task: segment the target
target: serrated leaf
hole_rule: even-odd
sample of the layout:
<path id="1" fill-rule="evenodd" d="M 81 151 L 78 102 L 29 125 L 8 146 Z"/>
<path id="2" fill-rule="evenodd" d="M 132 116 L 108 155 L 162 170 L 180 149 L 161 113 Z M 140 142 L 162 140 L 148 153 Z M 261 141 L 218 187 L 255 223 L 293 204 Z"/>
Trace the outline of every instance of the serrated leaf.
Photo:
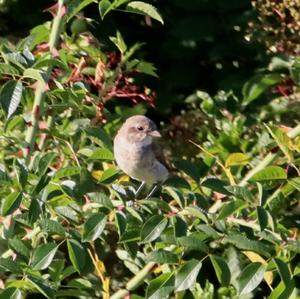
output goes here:
<path id="1" fill-rule="evenodd" d="M 58 154 L 51 152 L 49 152 L 45 154 L 39 159 L 37 172 L 39 176 L 41 176 L 45 174 L 48 168 L 56 157 L 57 155 Z"/>
<path id="2" fill-rule="evenodd" d="M 47 268 L 51 263 L 55 255 L 58 248 L 58 246 L 54 243 L 46 243 L 48 244 L 43 244 L 37 247 L 34 252 L 32 257 L 31 264 L 34 270 L 43 270 Z"/>
<path id="3" fill-rule="evenodd" d="M 23 297 L 21 292 L 20 289 L 14 287 L 11 287 L 4 289 L 2 293 L 0 295 L 0 299 L 22 299 Z"/>
<path id="4" fill-rule="evenodd" d="M 15 67 L 11 65 L 4 63 L 0 63 L 0 74 L 1 76 L 5 75 L 9 75 L 13 76 L 18 75 L 20 74 L 19 70 Z"/>
<path id="5" fill-rule="evenodd" d="M 246 204 L 244 201 L 240 200 L 236 200 L 225 204 L 221 209 L 221 210 L 217 218 L 219 220 L 223 219 L 233 214 L 233 213 L 238 211 L 246 206 Z"/>
<path id="6" fill-rule="evenodd" d="M 141 241 L 144 243 L 153 241 L 159 237 L 166 227 L 168 223 L 168 219 L 160 215 L 155 215 L 148 219 L 142 228 L 141 233 Z"/>
<path id="7" fill-rule="evenodd" d="M 67 245 L 69 256 L 70 259 L 73 266 L 78 273 L 80 273 L 84 267 L 85 266 L 86 258 L 86 253 L 83 246 L 76 240 L 74 239 L 68 239 L 67 241 Z"/>
<path id="8" fill-rule="evenodd" d="M 298 177 L 288 180 L 288 184 L 292 186 L 298 190 L 299 192 L 300 190 L 300 177 Z"/>
<path id="9" fill-rule="evenodd" d="M 287 179 L 287 175 L 284 169 L 278 166 L 269 166 L 256 173 L 250 180 L 250 181 L 255 182 L 263 182 L 275 180 L 283 180 Z"/>
<path id="10" fill-rule="evenodd" d="M 293 161 L 293 154 L 291 150 L 290 151 L 291 144 L 291 140 L 285 132 L 279 128 L 273 126 L 269 126 L 265 124 L 265 126 L 274 140 L 285 155 L 287 158 L 289 163 Z"/>
<path id="11" fill-rule="evenodd" d="M 169 251 L 160 249 L 161 250 L 153 251 L 147 256 L 147 258 L 149 261 L 153 261 L 157 263 L 164 264 L 173 264 L 178 262 L 178 257 L 176 254 Z"/>
<path id="12" fill-rule="evenodd" d="M 59 169 L 55 174 L 54 178 L 57 179 L 59 179 L 65 177 L 69 177 L 80 174 L 81 170 L 81 168 L 77 166 L 70 166 L 68 167 Z"/>
<path id="13" fill-rule="evenodd" d="M 10 239 L 8 244 L 10 249 L 16 253 L 19 256 L 23 257 L 28 258 L 30 254 L 30 251 L 27 246 L 26 246 L 22 240 L 15 238 L 14 239 Z"/>
<path id="14" fill-rule="evenodd" d="M 252 202 L 254 199 L 254 197 L 250 191 L 245 187 L 235 185 L 233 186 L 228 186 L 224 187 L 236 197 L 240 199 L 246 200 Z"/>
<path id="15" fill-rule="evenodd" d="M 208 188 L 216 192 L 221 193 L 227 195 L 231 195 L 231 194 L 226 188 L 226 183 L 218 179 L 212 178 L 207 178 L 203 183 L 202 181 L 201 186 Z"/>
<path id="16" fill-rule="evenodd" d="M 27 280 L 42 294 L 49 299 L 55 298 L 54 297 L 54 293 L 53 288 L 52 288 L 43 280 L 39 278 L 31 276 L 27 276 Z"/>
<path id="17" fill-rule="evenodd" d="M 169 298 L 169 294 L 173 291 L 174 287 L 174 274 L 175 273 L 171 272 L 170 273 L 166 273 L 162 274 L 158 277 L 150 281 L 148 288 L 147 286 L 146 294 L 146 298 L 149 299 L 162 299 Z"/>
<path id="18" fill-rule="evenodd" d="M 129 13 L 130 12 L 136 13 L 151 17 L 152 18 L 158 21 L 162 24 L 164 24 L 163 20 L 156 8 L 152 5 L 151 4 L 140 1 L 133 1 L 129 3 L 128 2 L 126 9 Z"/>
<path id="19" fill-rule="evenodd" d="M 91 241 L 93 241 L 100 237 L 101 234 L 105 227 L 106 223 L 106 216 L 102 213 L 98 213 L 93 215 L 85 222 L 83 229 L 83 238 L 82 238 L 84 242 Z"/>
<path id="20" fill-rule="evenodd" d="M 39 60 L 32 66 L 36 69 L 40 69 L 46 67 L 58 67 L 62 69 L 63 70 L 68 71 L 69 69 L 67 65 L 65 63 L 58 59 L 42 59 L 44 60 Z M 91 0 L 93 1 L 95 0 Z"/>
<path id="21" fill-rule="evenodd" d="M 202 264 L 199 260 L 192 259 L 184 264 L 184 265 L 180 267 L 175 276 L 175 291 L 177 292 L 186 290 L 191 288 L 196 282 L 197 277 L 200 270 L 202 266 Z"/>
<path id="22" fill-rule="evenodd" d="M 105 183 L 107 184 L 111 183 L 117 178 L 119 171 L 119 170 L 113 167 L 110 168 L 106 170 L 102 173 L 100 181 L 101 183 Z"/>
<path id="23" fill-rule="evenodd" d="M 239 294 L 242 295 L 247 294 L 254 290 L 260 283 L 262 280 L 264 276 L 265 270 L 265 266 L 259 263 L 253 263 L 246 266 L 241 273 L 238 281 L 239 285 Z"/>
<path id="24" fill-rule="evenodd" d="M 100 0 L 99 5 L 99 12 L 102 20 L 104 18 L 107 13 L 111 10 L 112 10 L 113 7 L 111 1 L 107 0 Z"/>
<path id="25" fill-rule="evenodd" d="M 196 235 L 197 234 L 192 234 L 192 235 L 176 238 L 178 245 L 183 246 L 189 248 L 187 249 L 198 250 L 207 253 L 208 251 L 208 246 L 204 243 L 203 239 Z"/>
<path id="26" fill-rule="evenodd" d="M 267 257 L 270 257 L 271 247 L 266 245 L 266 244 L 261 241 L 251 240 L 244 236 L 239 234 L 233 234 L 224 237 L 223 241 L 225 244 L 228 243 L 235 245 L 238 248 L 245 250 L 253 251 Z"/>
<path id="27" fill-rule="evenodd" d="M 65 231 L 63 226 L 58 222 L 54 220 L 49 219 L 45 219 L 40 222 L 41 227 L 42 231 L 48 234 L 49 235 L 53 235 L 57 234 L 64 237 L 65 235 Z"/>
<path id="28" fill-rule="evenodd" d="M 227 158 L 225 162 L 225 167 L 230 167 L 235 166 L 246 165 L 249 161 L 249 156 L 247 154 L 241 153 L 231 153 Z"/>
<path id="29" fill-rule="evenodd" d="M 23 77 L 28 78 L 30 78 L 40 82 L 46 82 L 46 73 L 44 71 L 36 69 L 30 68 L 29 68 L 25 70 L 23 74 Z"/>
<path id="30" fill-rule="evenodd" d="M 6 100 L 8 100 L 7 119 L 8 119 L 14 114 L 18 107 L 20 103 L 23 91 L 23 86 L 21 81 L 17 81 L 11 94 L 9 99 Z"/>
<path id="31" fill-rule="evenodd" d="M 0 268 L 4 269 L 5 271 L 9 271 L 15 274 L 20 274 L 22 270 L 20 264 L 16 262 L 9 258 L 0 258 Z"/>
<path id="32" fill-rule="evenodd" d="M 150 75 L 154 77 L 158 78 L 158 76 L 156 72 L 157 69 L 156 68 L 154 65 L 154 64 L 148 62 L 142 61 L 140 61 L 135 68 L 139 71 L 145 74 Z"/>
<path id="33" fill-rule="evenodd" d="M 2 203 L 1 210 L 1 215 L 5 216 L 11 214 L 18 209 L 21 203 L 23 195 L 21 194 L 23 193 L 16 192 L 12 192 L 6 197 L 4 199 Z"/>
<path id="34" fill-rule="evenodd" d="M 221 285 L 226 287 L 229 286 L 231 275 L 229 268 L 225 260 L 220 256 L 218 256 L 210 255 L 210 259 L 214 268 L 216 275 Z"/>
<path id="35" fill-rule="evenodd" d="M 114 160 L 114 156 L 112 152 L 109 149 L 103 148 L 99 149 L 98 149 L 92 153 L 92 155 L 88 158 L 91 160 L 107 160 L 112 161 Z"/>
<path id="36" fill-rule="evenodd" d="M 242 91 L 244 97 L 243 101 L 243 105 L 245 106 L 249 104 L 251 102 L 256 99 L 265 91 L 270 87 L 279 82 L 283 79 L 281 75 L 279 74 L 273 73 L 275 74 L 259 75 L 255 76 L 244 84 Z"/>
<path id="37" fill-rule="evenodd" d="M 69 22 L 71 18 L 72 18 L 81 11 L 87 6 L 92 3 L 97 1 L 93 0 L 78 0 L 76 1 L 71 1 L 69 5 L 68 3 L 68 9 L 67 22 Z"/>
<path id="38" fill-rule="evenodd" d="M 116 37 L 110 37 L 110 39 L 116 46 L 123 55 L 127 49 L 127 47 L 123 38 L 120 32 L 118 30 L 117 33 Z"/>

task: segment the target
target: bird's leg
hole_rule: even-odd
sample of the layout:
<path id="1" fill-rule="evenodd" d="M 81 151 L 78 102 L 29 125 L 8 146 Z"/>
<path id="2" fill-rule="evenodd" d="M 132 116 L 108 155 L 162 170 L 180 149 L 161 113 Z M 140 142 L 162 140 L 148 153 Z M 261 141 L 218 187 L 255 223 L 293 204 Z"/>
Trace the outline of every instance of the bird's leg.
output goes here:
<path id="1" fill-rule="evenodd" d="M 156 184 L 149 193 L 146 197 L 146 199 L 150 198 L 161 186 L 161 184 Z"/>
<path id="2" fill-rule="evenodd" d="M 137 198 L 140 193 L 145 185 L 145 182 L 142 182 L 140 186 L 138 188 L 135 193 L 135 198 Z"/>

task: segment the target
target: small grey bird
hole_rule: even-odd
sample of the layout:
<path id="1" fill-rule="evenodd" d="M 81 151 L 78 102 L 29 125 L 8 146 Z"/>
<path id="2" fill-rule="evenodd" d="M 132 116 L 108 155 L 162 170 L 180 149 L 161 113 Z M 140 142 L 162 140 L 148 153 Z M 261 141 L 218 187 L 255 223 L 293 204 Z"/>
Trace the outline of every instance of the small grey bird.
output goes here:
<path id="1" fill-rule="evenodd" d="M 145 185 L 156 185 L 148 195 L 147 198 L 151 196 L 157 189 L 168 177 L 168 171 L 165 166 L 158 161 L 153 150 L 153 138 L 161 137 L 154 122 L 148 118 L 142 115 L 138 115 L 128 118 L 119 130 L 114 140 L 114 155 L 117 163 L 121 170 L 122 170 L 132 178 L 142 182 L 142 183 L 136 192 L 136 197 Z"/>

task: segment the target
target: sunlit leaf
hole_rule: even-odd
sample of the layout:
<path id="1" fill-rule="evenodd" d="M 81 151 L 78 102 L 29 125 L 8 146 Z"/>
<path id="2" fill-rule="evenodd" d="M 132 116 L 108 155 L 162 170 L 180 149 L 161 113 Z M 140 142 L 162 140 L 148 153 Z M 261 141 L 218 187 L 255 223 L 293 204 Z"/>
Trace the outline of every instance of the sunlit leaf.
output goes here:
<path id="1" fill-rule="evenodd" d="M 131 2 L 127 4 L 126 10 L 130 12 L 132 12 L 148 16 L 158 21 L 162 24 L 164 23 L 162 18 L 155 7 L 152 5 L 151 4 L 140 1 L 131 1 Z"/>

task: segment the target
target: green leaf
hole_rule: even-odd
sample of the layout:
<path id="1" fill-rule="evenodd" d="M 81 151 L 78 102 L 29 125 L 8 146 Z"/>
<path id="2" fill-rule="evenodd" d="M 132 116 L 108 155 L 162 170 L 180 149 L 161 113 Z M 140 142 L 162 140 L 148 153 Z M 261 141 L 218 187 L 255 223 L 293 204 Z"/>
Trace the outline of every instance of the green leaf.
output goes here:
<path id="1" fill-rule="evenodd" d="M 123 38 L 120 32 L 118 30 L 117 33 L 116 37 L 110 37 L 110 39 L 115 45 L 119 50 L 122 53 L 120 54 L 124 54 L 127 49 L 127 47 Z"/>
<path id="2" fill-rule="evenodd" d="M 54 220 L 48 219 L 43 219 L 40 224 L 43 232 L 47 233 L 49 235 L 53 235 L 57 234 L 63 237 L 65 236 L 65 230 L 63 226 L 58 222 Z"/>
<path id="3" fill-rule="evenodd" d="M 9 288 L 4 289 L 2 293 L 0 295 L 0 299 L 22 299 L 23 297 L 21 291 L 17 288 L 13 287 L 9 287 Z"/>
<path id="4" fill-rule="evenodd" d="M 169 294 L 173 291 L 174 287 L 174 274 L 175 273 L 171 272 L 170 273 L 166 273 L 162 274 L 158 277 L 150 281 L 148 288 L 147 286 L 146 294 L 146 298 L 149 299 L 162 299 L 169 298 Z"/>
<path id="5" fill-rule="evenodd" d="M 276 180 L 283 180 L 287 179 L 287 175 L 284 169 L 278 166 L 269 166 L 256 173 L 250 180 L 250 181 L 255 182 L 260 182 Z"/>
<path id="6" fill-rule="evenodd" d="M 98 149 L 95 151 L 93 153 L 89 158 L 91 160 L 107 160 L 112 161 L 114 160 L 114 156 L 112 152 L 109 149 L 105 148 L 100 148 L 102 149 Z"/>
<path id="7" fill-rule="evenodd" d="M 268 299 L 288 299 L 292 298 L 290 297 L 295 290 L 295 284 L 293 280 L 287 287 L 282 280 L 278 285 L 272 292 Z"/>
<path id="8" fill-rule="evenodd" d="M 131 12 L 148 16 L 158 21 L 162 24 L 164 24 L 162 17 L 161 17 L 156 8 L 152 5 L 151 4 L 140 1 L 133 1 L 129 3 L 128 2 L 126 9 L 129 12 Z"/>
<path id="9" fill-rule="evenodd" d="M 162 264 L 173 264 L 178 262 L 178 257 L 176 254 L 169 251 L 160 249 L 161 250 L 153 251 L 147 256 L 147 260 Z"/>
<path id="10" fill-rule="evenodd" d="M 288 160 L 288 162 L 292 162 L 293 160 L 293 154 L 291 150 L 290 151 L 291 142 L 290 138 L 288 136 L 284 131 L 279 128 L 272 126 L 267 126 L 265 123 L 265 126 L 268 130 L 270 134 L 277 144 L 282 151 L 284 153 Z"/>
<path id="11" fill-rule="evenodd" d="M 58 67 L 65 71 L 67 71 L 69 70 L 68 65 L 61 61 L 62 60 L 56 59 L 45 59 L 41 60 L 38 60 L 33 66 L 34 69 L 41 69 L 47 67 Z"/>
<path id="12" fill-rule="evenodd" d="M 99 5 L 99 12 L 102 19 L 103 19 L 108 12 L 113 9 L 112 3 L 108 0 L 100 0 Z"/>
<path id="13" fill-rule="evenodd" d="M 136 68 L 136 70 L 142 73 L 153 76 L 154 77 L 158 78 L 156 71 L 157 70 L 153 63 L 146 62 L 144 61 L 140 61 L 135 68 Z"/>
<path id="14" fill-rule="evenodd" d="M 287 263 L 278 258 L 274 258 L 273 260 L 277 268 L 280 275 L 281 279 L 286 287 L 290 285 L 292 283 L 292 279 L 290 271 Z"/>
<path id="15" fill-rule="evenodd" d="M 5 271 L 9 271 L 15 274 L 20 274 L 22 271 L 20 264 L 17 262 L 16 262 L 9 258 L 0 258 L 0 268 L 4 269 Z"/>
<path id="16" fill-rule="evenodd" d="M 2 203 L 1 210 L 1 215 L 6 216 L 13 213 L 14 211 L 18 209 L 21 203 L 23 195 L 21 194 L 23 193 L 16 192 L 12 192 L 6 197 L 4 199 Z"/>
<path id="17" fill-rule="evenodd" d="M 117 168 L 112 167 L 104 171 L 101 177 L 100 181 L 101 183 L 105 183 L 107 184 L 111 183 L 117 178 L 119 171 Z"/>
<path id="18" fill-rule="evenodd" d="M 204 174 L 202 170 L 204 166 L 201 164 L 196 162 L 192 162 L 187 160 L 179 160 L 174 163 L 176 168 L 181 170 L 184 172 L 194 180 L 196 181 L 194 182 L 198 182 L 203 174 Z"/>
<path id="19" fill-rule="evenodd" d="M 21 81 L 19 81 L 17 82 L 11 97 L 8 109 L 7 117 L 8 119 L 14 114 L 18 107 L 21 100 L 22 95 L 23 91 L 23 86 Z"/>
<path id="20" fill-rule="evenodd" d="M 57 179 L 59 179 L 65 177 L 69 177 L 74 176 L 80 174 L 81 170 L 81 168 L 77 166 L 70 166 L 68 167 L 59 169 L 55 174 L 54 178 Z"/>
<path id="21" fill-rule="evenodd" d="M 4 63 L 0 63 L 0 74 L 1 76 L 6 75 L 16 76 L 20 75 L 20 74 L 19 70 L 15 67 L 11 65 Z"/>
<path id="22" fill-rule="evenodd" d="M 148 219 L 142 228 L 141 233 L 141 241 L 144 243 L 153 241 L 159 237 L 166 227 L 168 223 L 168 219 L 160 215 L 155 215 Z"/>
<path id="23" fill-rule="evenodd" d="M 288 180 L 288 184 L 292 186 L 299 191 L 300 191 L 300 177 L 298 177 Z"/>
<path id="24" fill-rule="evenodd" d="M 23 86 L 21 81 L 15 81 L 11 80 L 4 84 L 1 90 L 0 97 L 0 101 L 2 109 L 4 110 L 6 114 L 8 119 L 14 114 L 18 107 L 20 103 L 22 96 L 23 90 Z"/>
<path id="25" fill-rule="evenodd" d="M 39 176 L 40 176 L 44 175 L 53 161 L 57 156 L 57 154 L 52 152 L 49 152 L 45 154 L 39 159 L 37 172 Z"/>
<path id="26" fill-rule="evenodd" d="M 93 241 L 100 237 L 101 234 L 105 227 L 107 221 L 106 216 L 102 213 L 98 213 L 93 215 L 85 222 L 83 229 L 83 235 L 82 239 L 84 241 L 82 242 Z"/>
<path id="27" fill-rule="evenodd" d="M 40 82 L 46 82 L 46 73 L 44 71 L 31 68 L 29 68 L 25 70 L 23 74 L 23 77 L 28 78 L 30 78 Z"/>
<path id="28" fill-rule="evenodd" d="M 14 239 L 10 239 L 8 243 L 10 249 L 15 252 L 18 256 L 28 258 L 30 254 L 30 250 L 28 248 L 24 243 L 25 242 L 19 239 L 15 238 Z"/>
<path id="29" fill-rule="evenodd" d="M 240 210 L 246 206 L 246 204 L 244 201 L 240 200 L 236 200 L 225 204 L 221 209 L 221 210 L 217 218 L 219 220 L 223 219 L 231 215 L 235 212 Z"/>
<path id="30" fill-rule="evenodd" d="M 233 194 L 236 197 L 240 199 L 245 200 L 251 202 L 253 202 L 254 198 L 253 194 L 245 187 L 240 187 L 242 186 L 233 185 L 235 186 L 226 186 L 226 190 L 227 190 Z"/>
<path id="31" fill-rule="evenodd" d="M 68 239 L 67 241 L 67 245 L 69 256 L 70 259 L 73 266 L 78 273 L 80 273 L 83 269 L 85 265 L 86 259 L 86 253 L 83 246 L 76 240 L 74 239 Z"/>
<path id="32" fill-rule="evenodd" d="M 247 294 L 253 291 L 260 283 L 263 280 L 265 271 L 265 266 L 259 263 L 251 263 L 243 269 L 238 280 L 239 288 L 239 294 L 242 295 Z"/>
<path id="33" fill-rule="evenodd" d="M 81 11 L 87 6 L 92 3 L 94 2 L 95 3 L 97 1 L 93 0 L 79 0 L 75 1 L 71 1 L 69 5 L 68 3 L 68 9 L 67 22 L 69 22 L 71 18 L 72 18 Z"/>
<path id="34" fill-rule="evenodd" d="M 227 158 L 225 162 L 225 167 L 229 167 L 236 166 L 246 165 L 249 161 L 249 156 L 247 154 L 241 153 L 231 153 Z"/>
<path id="35" fill-rule="evenodd" d="M 216 192 L 221 193 L 227 195 L 231 195 L 231 193 L 225 188 L 227 188 L 226 183 L 218 179 L 210 178 L 208 179 L 206 179 L 203 183 L 202 181 L 201 186 L 208 188 Z"/>
<path id="36" fill-rule="evenodd" d="M 109 196 L 102 192 L 94 192 L 92 193 L 88 193 L 88 196 L 91 200 L 92 201 L 97 203 L 109 209 L 112 209 L 113 207 L 113 205 L 111 199 L 110 200 Z"/>
<path id="37" fill-rule="evenodd" d="M 54 292 L 53 288 L 52 288 L 43 280 L 39 278 L 31 276 L 28 276 L 27 279 L 37 290 L 47 298 L 50 299 L 54 298 Z"/>
<path id="38" fill-rule="evenodd" d="M 43 270 L 47 268 L 51 263 L 57 251 L 58 247 L 55 243 L 46 243 L 48 244 L 43 244 L 37 247 L 34 252 L 31 260 L 31 264 L 34 270 Z"/>
<path id="39" fill-rule="evenodd" d="M 203 238 L 200 237 L 196 234 L 192 234 L 192 235 L 176 238 L 178 245 L 183 246 L 189 248 L 187 249 L 198 250 L 207 253 L 208 251 L 208 246 L 204 243 Z"/>
<path id="40" fill-rule="evenodd" d="M 242 92 L 244 97 L 243 101 L 243 105 L 245 106 L 249 104 L 251 102 L 256 99 L 265 91 L 270 87 L 283 80 L 283 77 L 279 74 L 273 73 L 275 74 L 259 75 L 258 75 L 253 78 L 244 84 Z"/>
<path id="41" fill-rule="evenodd" d="M 234 244 L 237 248 L 256 252 L 264 256 L 269 257 L 270 257 L 271 253 L 271 248 L 261 241 L 251 240 L 244 236 L 240 234 L 230 234 L 232 235 L 225 236 L 222 242 L 226 244 L 227 243 Z"/>
<path id="42" fill-rule="evenodd" d="M 263 207 L 259 206 L 257 208 L 257 218 L 260 226 L 260 230 L 262 231 L 267 227 L 268 223 L 268 214 L 267 212 Z"/>
<path id="43" fill-rule="evenodd" d="M 231 277 L 230 269 L 229 269 L 228 265 L 224 259 L 220 256 L 218 256 L 210 255 L 210 259 L 214 268 L 218 280 L 222 286 L 229 286 L 230 281 Z"/>
<path id="44" fill-rule="evenodd" d="M 196 282 L 198 274 L 201 268 L 202 264 L 202 263 L 197 260 L 193 259 L 184 264 L 184 265 L 180 267 L 175 276 L 175 291 L 177 292 L 186 290 L 192 288 Z"/>

